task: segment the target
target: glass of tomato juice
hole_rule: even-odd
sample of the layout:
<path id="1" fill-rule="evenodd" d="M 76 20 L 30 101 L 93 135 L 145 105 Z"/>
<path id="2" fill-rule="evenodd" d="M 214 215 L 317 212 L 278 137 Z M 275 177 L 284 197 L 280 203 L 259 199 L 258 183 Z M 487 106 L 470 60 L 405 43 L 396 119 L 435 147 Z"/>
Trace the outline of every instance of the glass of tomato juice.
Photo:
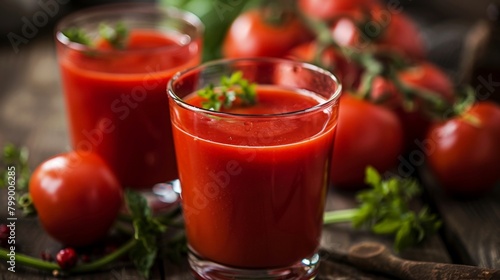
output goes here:
<path id="1" fill-rule="evenodd" d="M 315 277 L 319 261 L 318 253 L 330 163 L 336 126 L 341 86 L 334 75 L 313 65 L 285 60 L 268 58 L 213 61 L 176 74 L 169 83 L 168 88 L 172 126 L 178 164 L 182 203 L 189 248 L 189 262 L 194 273 L 203 279 L 311 279 Z M 239 72 L 247 82 L 255 84 L 256 104 L 237 105 L 217 111 L 203 108 L 204 99 L 198 92 L 208 86 L 220 91 L 221 78 Z"/>
<path id="2" fill-rule="evenodd" d="M 75 150 L 83 150 L 95 152 L 103 158 L 111 168 L 123 186 L 139 189 L 145 189 L 178 178 L 177 168 L 171 130 L 170 113 L 164 108 L 168 107 L 168 98 L 165 93 L 167 83 L 174 73 L 199 64 L 201 59 L 203 25 L 195 15 L 177 9 L 142 3 L 143 4 L 115 4 L 96 7 L 70 14 L 57 25 L 55 34 L 57 51 L 69 123 L 72 146 Z"/>

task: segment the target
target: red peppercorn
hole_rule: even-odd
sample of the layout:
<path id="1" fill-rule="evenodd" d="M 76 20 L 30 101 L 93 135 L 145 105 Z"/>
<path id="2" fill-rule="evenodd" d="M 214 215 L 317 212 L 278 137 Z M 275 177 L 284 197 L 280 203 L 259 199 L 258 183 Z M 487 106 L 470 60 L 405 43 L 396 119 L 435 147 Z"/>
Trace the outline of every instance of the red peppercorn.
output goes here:
<path id="1" fill-rule="evenodd" d="M 56 260 L 61 269 L 66 270 L 71 268 L 75 266 L 77 262 L 78 258 L 76 253 L 74 249 L 70 248 L 66 248 L 59 251 L 56 256 Z"/>

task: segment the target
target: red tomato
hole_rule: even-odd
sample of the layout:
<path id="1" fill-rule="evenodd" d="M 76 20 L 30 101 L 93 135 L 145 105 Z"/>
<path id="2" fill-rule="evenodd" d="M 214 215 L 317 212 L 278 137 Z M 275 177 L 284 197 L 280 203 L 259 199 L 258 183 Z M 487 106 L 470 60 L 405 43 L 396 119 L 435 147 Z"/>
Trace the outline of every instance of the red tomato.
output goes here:
<path id="1" fill-rule="evenodd" d="M 81 152 L 69 152 L 49 159 L 36 168 L 32 175 L 29 188 L 31 196 L 41 222 L 46 231 L 55 239 L 68 246 L 82 246 L 90 244 L 105 236 L 113 223 L 122 204 L 123 196 L 122 189 L 114 175 L 103 161 L 96 154 Z"/>
<path id="2" fill-rule="evenodd" d="M 321 57 L 320 66 L 328 70 L 338 77 L 344 88 L 350 88 L 358 83 L 361 71 L 361 69 L 354 63 L 350 63 L 340 54 L 332 48 L 328 48 L 323 53 Z M 317 61 L 315 61 L 316 53 L 318 50 L 317 42 L 307 42 L 299 45 L 291 49 L 285 57 L 295 60 L 317 64 Z"/>
<path id="3" fill-rule="evenodd" d="M 388 24 L 386 28 L 379 37 L 376 38 L 375 43 L 378 49 L 396 52 L 414 59 L 422 59 L 426 57 L 425 45 L 418 28 L 414 22 L 409 17 L 402 13 L 395 13 L 391 14 L 386 10 L 382 10 L 382 13 L 389 14 L 388 20 L 389 20 Z M 383 22 L 383 16 L 380 16 L 380 22 Z M 379 16 L 375 16 L 375 21 L 376 21 Z"/>
<path id="4" fill-rule="evenodd" d="M 223 43 L 223 55 L 228 58 L 247 57 L 260 57 L 264 56 L 275 57 L 283 57 L 290 48 L 311 38 L 309 31 L 304 27 L 300 20 L 294 17 L 290 17 L 281 24 L 273 24 L 265 21 L 265 12 L 261 10 L 249 10 L 239 15 L 232 24 L 227 33 Z"/>
<path id="5" fill-rule="evenodd" d="M 431 122 L 427 115 L 423 113 L 423 102 L 421 98 L 417 97 L 413 98 L 414 104 L 413 108 L 410 110 L 404 106 L 404 97 L 396 88 L 393 83 L 381 77 L 377 77 L 372 84 L 371 97 L 373 101 L 381 101 L 384 106 L 388 107 L 396 112 L 404 128 L 405 144 L 407 150 L 414 148 L 414 141 L 424 139 Z M 398 73 L 399 79 L 408 86 L 431 91 L 450 104 L 454 102 L 454 91 L 452 82 L 445 73 L 436 66 L 428 62 L 422 62 L 412 67 L 405 69 Z"/>
<path id="6" fill-rule="evenodd" d="M 340 102 L 339 111 L 338 124 L 335 141 L 332 161 L 331 178 L 332 184 L 336 187 L 346 189 L 357 189 L 364 186 L 365 169 L 369 164 L 382 173 L 387 171 L 397 164 L 398 156 L 402 153 L 403 141 L 403 133 L 401 125 L 398 119 L 394 113 L 387 109 L 353 97 L 348 95 L 343 95 Z"/>
<path id="7" fill-rule="evenodd" d="M 364 11 L 368 11 L 373 5 L 378 4 L 378 1 L 372 0 L 299 0 L 298 3 L 300 10 L 310 17 L 318 19 L 327 20 L 333 19 L 337 17 L 347 15 L 354 16 L 358 16 Z"/>
<path id="8" fill-rule="evenodd" d="M 447 74 L 437 66 L 429 62 L 421 62 L 411 67 L 407 68 L 403 70 L 399 73 L 399 78 L 405 83 L 410 86 L 426 89 L 433 91 L 440 94 L 440 96 L 450 103 L 454 102 L 455 97 L 454 92 L 453 84 Z"/>
<path id="9" fill-rule="evenodd" d="M 361 50 L 368 49 L 374 50 L 378 52 L 391 52 L 414 59 L 419 60 L 425 58 L 425 46 L 419 30 L 410 18 L 400 12 L 396 13 L 381 7 L 373 6 L 375 7 L 368 18 L 359 17 L 355 23 L 352 19 L 342 19 L 335 23 L 331 28 L 332 36 L 340 45 L 353 47 Z"/>
<path id="10" fill-rule="evenodd" d="M 500 179 L 500 107 L 494 103 L 486 102 L 479 102 L 464 114 L 432 126 L 427 137 L 426 150 L 429 168 L 433 173 L 441 187 L 450 194 L 466 196 L 483 194 L 491 190 Z"/>

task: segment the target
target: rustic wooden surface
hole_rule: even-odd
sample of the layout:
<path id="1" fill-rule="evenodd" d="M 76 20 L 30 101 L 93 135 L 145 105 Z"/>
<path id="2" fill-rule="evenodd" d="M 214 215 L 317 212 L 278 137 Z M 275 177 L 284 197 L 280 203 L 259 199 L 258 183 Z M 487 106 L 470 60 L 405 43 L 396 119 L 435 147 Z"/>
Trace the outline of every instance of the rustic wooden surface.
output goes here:
<path id="1" fill-rule="evenodd" d="M 49 36 L 31 41 L 17 54 L 13 55 L 9 45 L 0 49 L 0 147 L 9 142 L 29 147 L 31 153 L 30 163 L 33 167 L 50 156 L 69 150 L 66 119 L 53 43 Z M 412 260 L 467 264 L 500 269 L 500 189 L 490 196 L 477 200 L 461 201 L 444 196 L 436 187 L 429 183 L 429 200 L 444 220 L 444 228 L 441 233 L 420 246 L 402 252 L 399 256 L 405 259 Z M 325 226 L 322 239 L 323 256 L 318 279 L 393 279 L 389 277 L 362 271 L 345 263 L 337 262 L 328 257 L 329 253 L 337 251 L 344 252 L 352 245 L 365 240 L 376 241 L 389 245 L 391 240 L 366 232 L 354 230 L 347 224 Z M 35 256 L 47 249 L 55 253 L 61 246 L 45 234 L 36 218 L 20 218 L 17 223 L 16 232 L 16 241 L 19 245 L 17 252 Z M 179 263 L 173 263 L 165 259 L 159 259 L 153 270 L 153 279 L 192 279 L 185 258 Z M 123 262 L 110 267 L 108 271 L 72 277 L 68 279 L 140 279 L 139 275 L 129 263 Z M 8 272 L 5 263 L 0 263 L 0 279 L 55 279 L 49 274 L 18 268 L 16 273 Z M 353 194 L 332 191 L 328 198 L 327 209 L 345 209 L 356 206 Z M 0 192 L 0 223 L 4 222 L 7 214 L 3 207 L 6 203 L 6 194 L 3 188 Z"/>

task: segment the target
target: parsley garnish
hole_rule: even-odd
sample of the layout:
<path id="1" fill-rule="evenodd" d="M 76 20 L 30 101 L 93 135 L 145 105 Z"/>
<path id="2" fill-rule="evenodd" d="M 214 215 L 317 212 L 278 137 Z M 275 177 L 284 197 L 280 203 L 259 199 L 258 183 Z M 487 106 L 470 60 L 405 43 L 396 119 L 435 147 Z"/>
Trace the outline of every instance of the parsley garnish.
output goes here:
<path id="1" fill-rule="evenodd" d="M 158 252 L 158 235 L 166 231 L 166 226 L 161 223 L 158 218 L 154 218 L 145 198 L 140 194 L 126 189 L 125 197 L 132 219 L 133 226 L 135 231 L 134 238 L 138 241 L 135 246 L 131 249 L 129 255 L 139 271 L 148 279 L 150 275 L 150 270 L 154 263 Z"/>
<path id="2" fill-rule="evenodd" d="M 248 82 L 248 80 L 244 79 L 241 70 L 233 73 L 230 77 L 222 76 L 221 81 L 221 85 L 216 88 L 212 83 L 197 92 L 198 95 L 205 100 L 201 103 L 203 108 L 215 111 L 220 111 L 221 108 L 229 109 L 233 106 L 235 102 L 240 102 L 241 105 L 252 105 L 256 103 L 256 85 Z"/>
<path id="3" fill-rule="evenodd" d="M 118 49 L 125 49 L 129 32 L 127 28 L 123 22 L 117 22 L 114 28 L 107 24 L 103 23 L 99 24 L 99 35 L 109 43 L 113 48 Z M 75 27 L 71 27 L 61 31 L 70 41 L 88 46 L 92 46 L 92 41 L 89 36 L 82 28 Z"/>
<path id="4" fill-rule="evenodd" d="M 372 167 L 367 167 L 365 182 L 373 188 L 359 192 L 356 197 L 360 204 L 358 208 L 337 211 L 333 211 L 325 213 L 324 220 L 324 224 L 339 222 L 345 222 L 350 221 L 355 228 L 366 228 L 377 234 L 394 236 L 394 246 L 395 250 L 399 251 L 419 243 L 429 236 L 437 232 L 441 225 L 441 222 L 436 215 L 429 213 L 428 208 L 424 207 L 418 212 L 413 211 L 410 207 L 411 200 L 420 194 L 421 190 L 416 181 L 412 179 L 403 179 L 394 177 L 387 180 L 383 180 L 378 172 Z"/>
<path id="5" fill-rule="evenodd" d="M 90 39 L 83 29 L 75 27 L 70 27 L 61 32 L 72 42 L 78 43 L 84 45 L 89 46 L 92 44 Z"/>
<path id="6" fill-rule="evenodd" d="M 99 33 L 101 37 L 105 39 L 108 43 L 116 49 L 124 49 L 126 45 L 128 34 L 128 30 L 123 22 L 117 22 L 114 28 L 102 22 L 99 26 Z"/>

